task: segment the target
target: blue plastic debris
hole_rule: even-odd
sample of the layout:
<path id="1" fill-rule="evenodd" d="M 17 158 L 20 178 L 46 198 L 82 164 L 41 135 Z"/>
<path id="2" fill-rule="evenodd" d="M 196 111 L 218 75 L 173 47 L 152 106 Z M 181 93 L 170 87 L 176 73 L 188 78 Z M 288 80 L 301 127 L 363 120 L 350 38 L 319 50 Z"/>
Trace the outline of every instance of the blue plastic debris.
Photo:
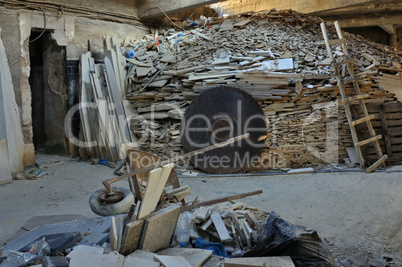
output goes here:
<path id="1" fill-rule="evenodd" d="M 133 58 L 135 54 L 133 49 L 127 49 L 125 53 L 125 55 L 127 58 L 132 59 Z"/>
<path id="2" fill-rule="evenodd" d="M 107 163 L 107 160 L 101 158 L 99 162 L 99 164 L 103 165 L 107 165 L 108 161 Z"/>
<path id="3" fill-rule="evenodd" d="M 223 244 L 219 243 L 214 243 L 205 241 L 205 240 L 200 237 L 194 242 L 196 248 L 200 248 L 210 250 L 212 250 L 213 255 L 225 257 L 230 258 L 232 257 L 228 255 Z"/>

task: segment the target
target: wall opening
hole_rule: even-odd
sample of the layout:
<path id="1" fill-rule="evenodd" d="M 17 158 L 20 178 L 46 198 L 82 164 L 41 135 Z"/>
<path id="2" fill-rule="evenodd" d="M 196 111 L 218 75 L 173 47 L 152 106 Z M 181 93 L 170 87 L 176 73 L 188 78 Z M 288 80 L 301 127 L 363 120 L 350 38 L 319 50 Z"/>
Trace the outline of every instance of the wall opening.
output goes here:
<path id="1" fill-rule="evenodd" d="M 47 31 L 40 36 L 41 30 L 32 29 L 30 39 L 32 41 L 29 46 L 31 70 L 29 81 L 30 82 L 32 97 L 32 111 L 33 143 L 37 152 L 52 154 L 67 154 L 68 148 L 65 136 L 64 126 L 64 122 L 67 106 L 67 72 L 66 51 L 65 47 L 58 46 L 55 40 L 51 39 L 51 33 Z"/>
<path id="2" fill-rule="evenodd" d="M 369 27 L 356 27 L 346 28 L 342 29 L 344 30 L 351 33 L 360 35 L 367 39 L 375 42 L 378 43 L 386 45 L 390 45 L 389 38 L 389 34 L 386 32 L 381 28 L 377 26 L 371 26 Z"/>

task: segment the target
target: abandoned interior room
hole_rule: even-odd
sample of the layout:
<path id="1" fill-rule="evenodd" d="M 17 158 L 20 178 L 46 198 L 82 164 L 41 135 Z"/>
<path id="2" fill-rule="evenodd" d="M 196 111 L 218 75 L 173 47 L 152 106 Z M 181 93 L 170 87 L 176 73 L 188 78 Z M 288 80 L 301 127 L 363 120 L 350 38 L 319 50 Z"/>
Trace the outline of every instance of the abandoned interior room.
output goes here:
<path id="1" fill-rule="evenodd" d="M 0 199 L 0 267 L 35 266 L 122 266 L 208 267 L 375 266 L 402 266 L 402 2 L 397 0 L 281 0 L 181 0 L 69 0 L 0 0 Z"/>

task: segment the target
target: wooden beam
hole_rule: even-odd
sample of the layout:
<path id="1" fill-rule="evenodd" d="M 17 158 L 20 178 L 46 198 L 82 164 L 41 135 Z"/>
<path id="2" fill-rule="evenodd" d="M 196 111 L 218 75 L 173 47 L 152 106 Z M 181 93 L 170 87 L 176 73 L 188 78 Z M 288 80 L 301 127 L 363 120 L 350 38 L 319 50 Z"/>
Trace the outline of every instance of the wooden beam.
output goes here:
<path id="1" fill-rule="evenodd" d="M 155 18 L 162 17 L 166 14 L 169 15 L 203 6 L 209 5 L 214 3 L 221 2 L 221 0 L 201 0 L 197 1 L 193 0 L 184 0 L 180 1 L 174 0 L 164 0 L 160 1 L 152 0 L 150 1 L 140 1 L 143 2 L 139 7 L 138 12 L 138 17 L 142 20 L 152 19 Z"/>
<path id="2" fill-rule="evenodd" d="M 401 13 L 397 12 L 393 13 L 378 15 L 373 14 L 367 15 L 355 16 L 351 18 L 337 17 L 321 17 L 327 21 L 335 21 L 337 20 L 342 28 L 361 27 L 376 26 L 380 25 L 395 24 L 402 24 L 402 17 Z"/>
<path id="3" fill-rule="evenodd" d="M 391 35 L 390 36 L 390 46 L 395 48 L 398 49 L 398 38 L 397 34 L 393 34 Z"/>
<path id="4" fill-rule="evenodd" d="M 357 15 L 366 14 L 383 13 L 383 14 L 395 12 L 402 12 L 402 3 L 396 3 L 390 2 L 392 3 L 384 3 L 380 5 L 373 3 L 357 5 L 346 7 L 342 7 L 337 9 L 329 10 L 314 12 L 310 13 L 310 14 L 322 17 L 335 16 Z"/>
<path id="5" fill-rule="evenodd" d="M 382 25 L 377 25 L 380 27 L 389 34 L 391 35 L 395 35 L 396 33 L 396 25 L 390 24 L 384 24 Z"/>
<path id="6" fill-rule="evenodd" d="M 219 9 L 226 13 L 231 15 L 248 11 L 271 10 L 269 9 L 275 8 L 279 10 L 290 9 L 295 10 L 299 12 L 306 13 L 312 13 L 325 11 L 334 10 L 342 8 L 368 4 L 377 2 L 373 0 L 342 0 L 332 1 L 310 0 L 274 0 L 266 1 L 244 0 L 230 0 L 219 4 Z"/>

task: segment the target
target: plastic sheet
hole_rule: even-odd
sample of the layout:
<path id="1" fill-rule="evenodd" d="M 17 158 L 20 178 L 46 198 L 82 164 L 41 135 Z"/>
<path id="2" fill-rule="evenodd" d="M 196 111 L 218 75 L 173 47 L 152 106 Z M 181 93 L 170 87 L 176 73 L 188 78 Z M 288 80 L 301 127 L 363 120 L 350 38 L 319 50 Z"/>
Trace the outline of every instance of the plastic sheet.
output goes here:
<path id="1" fill-rule="evenodd" d="M 8 254 L 8 255 L 6 259 L 0 264 L 0 267 L 16 267 L 27 266 L 28 262 L 32 262 L 36 259 L 42 258 L 42 256 L 40 256 L 26 252 L 12 251 Z"/>
<path id="2" fill-rule="evenodd" d="M 273 256 L 290 256 L 296 267 L 334 267 L 335 263 L 329 250 L 326 243 L 322 241 L 315 230 L 309 229 L 302 226 L 296 226 L 279 217 L 275 212 L 271 212 L 263 230 L 262 234 L 254 247 L 243 256 L 248 257 Z"/>
<path id="3" fill-rule="evenodd" d="M 34 254 L 40 256 L 47 256 L 51 254 L 51 252 L 50 245 L 45 241 L 45 237 L 44 237 L 40 240 L 35 242 L 35 243 L 29 251 L 29 253 Z"/>

